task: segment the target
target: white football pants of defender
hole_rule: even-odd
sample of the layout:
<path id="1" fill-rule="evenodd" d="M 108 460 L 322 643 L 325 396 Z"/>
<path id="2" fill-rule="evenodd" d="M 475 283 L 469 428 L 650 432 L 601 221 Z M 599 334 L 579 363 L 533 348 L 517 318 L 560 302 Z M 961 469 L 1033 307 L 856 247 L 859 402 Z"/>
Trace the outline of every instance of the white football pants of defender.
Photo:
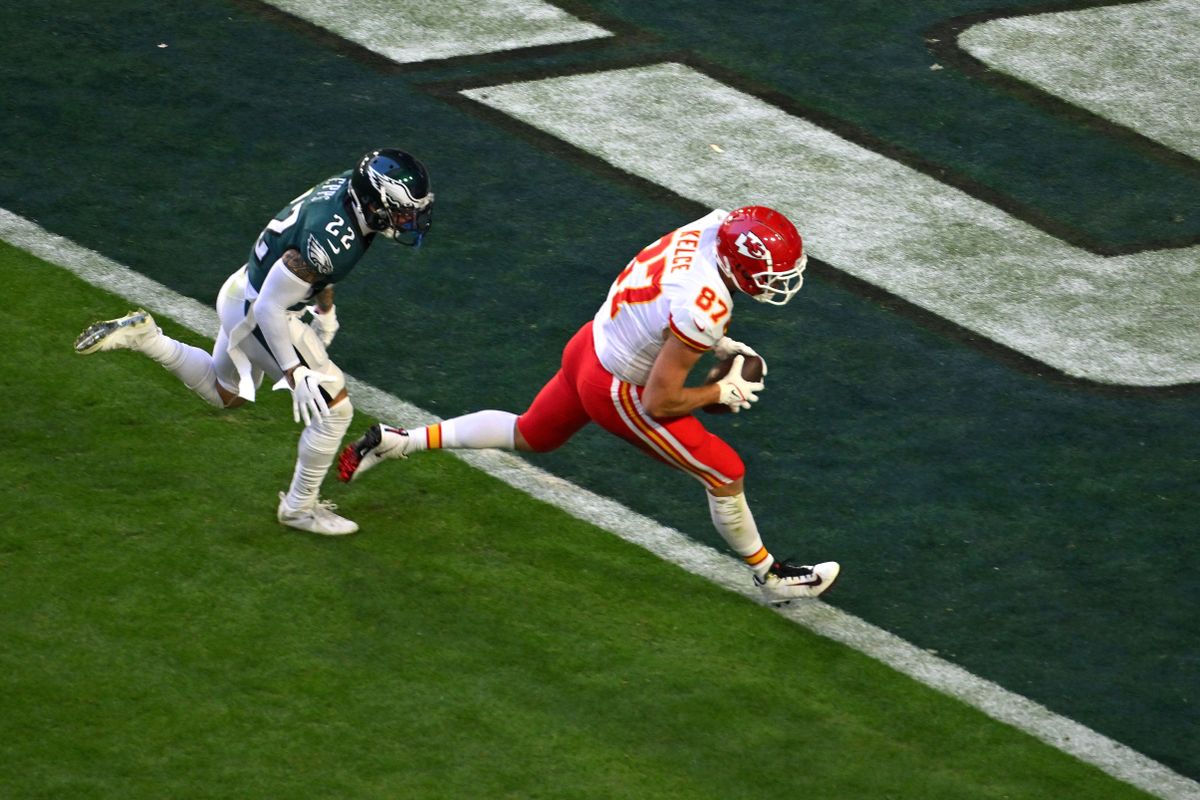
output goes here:
<path id="1" fill-rule="evenodd" d="M 319 490 L 339 450 L 341 442 L 352 421 L 353 406 L 345 392 L 344 373 L 329 357 L 316 332 L 296 315 L 289 315 L 288 326 L 292 344 L 303 363 L 314 371 L 332 376 L 337 380 L 322 384 L 322 390 L 328 394 L 330 413 L 306 426 L 299 439 L 297 460 L 292 481 L 286 496 L 287 504 L 294 509 L 308 508 L 317 502 Z M 283 377 L 283 372 L 258 335 L 250 334 L 235 345 L 247 362 L 240 369 L 230 349 L 230 335 L 246 318 L 245 273 L 244 268 L 230 276 L 221 289 L 216 306 L 221 326 L 212 354 L 216 378 L 223 395 L 240 395 L 227 404 L 227 408 L 241 405 L 245 398 L 252 400 L 265 375 L 272 384 Z"/>

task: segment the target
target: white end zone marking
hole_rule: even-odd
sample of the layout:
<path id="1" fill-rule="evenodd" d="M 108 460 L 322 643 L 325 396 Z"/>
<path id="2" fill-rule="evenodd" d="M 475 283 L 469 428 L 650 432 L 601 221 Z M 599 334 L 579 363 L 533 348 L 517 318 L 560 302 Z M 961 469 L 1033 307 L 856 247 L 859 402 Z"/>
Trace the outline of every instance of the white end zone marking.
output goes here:
<path id="1" fill-rule="evenodd" d="M 858 650 L 936 690 L 941 691 L 1076 758 L 1164 800 L 1200 800 L 1200 784 L 1107 737 L 972 674 L 854 616 L 819 601 L 809 601 L 778 609 L 779 614 L 814 632 Z M 745 567 L 735 558 L 698 543 L 679 532 L 536 467 L 505 451 L 456 451 L 460 459 L 526 493 L 613 534 L 726 589 L 760 602 L 760 594 L 750 583 Z M 219 324 L 214 310 L 175 292 L 97 253 L 51 233 L 4 209 L 0 209 L 0 239 L 68 270 L 89 283 L 157 314 L 171 317 L 201 337 L 210 338 Z M 438 417 L 348 375 L 346 381 L 357 408 L 378 418 L 410 427 L 437 421 Z M 64 347 L 68 346 L 75 331 L 65 331 Z"/>
<path id="2" fill-rule="evenodd" d="M 1105 258 L 1080 250 L 952 187 L 682 65 L 661 64 L 464 90 L 461 94 L 571 144 L 615 166 L 715 209 L 756 202 L 777 207 L 792 216 L 814 256 L 957 324 L 1078 378 L 1119 385 L 1166 386 L 1200 381 L 1200 247 Z"/>
<path id="3" fill-rule="evenodd" d="M 385 3 L 378 0 L 342 0 L 332 3 L 321 0 L 265 0 L 269 4 L 315 24 L 398 63 L 411 63 L 537 46 L 554 45 L 610 36 L 609 32 L 598 26 L 578 20 L 557 7 L 539 0 L 440 0 L 434 3 L 411 2 Z"/>
<path id="4" fill-rule="evenodd" d="M 959 45 L 984 63 L 1192 157 L 1200 160 L 1200 5 L 1193 0 L 1160 0 L 997 19 L 975 25 L 958 35 Z"/>

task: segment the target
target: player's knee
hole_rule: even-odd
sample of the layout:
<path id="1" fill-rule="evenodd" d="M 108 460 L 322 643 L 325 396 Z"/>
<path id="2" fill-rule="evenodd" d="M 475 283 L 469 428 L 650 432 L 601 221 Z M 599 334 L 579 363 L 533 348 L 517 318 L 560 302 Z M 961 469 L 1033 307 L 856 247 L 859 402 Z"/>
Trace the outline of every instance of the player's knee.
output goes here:
<path id="1" fill-rule="evenodd" d="M 341 392 L 336 398 L 329 403 L 329 411 L 318 421 L 314 420 L 314 427 L 319 426 L 323 432 L 340 440 L 350 426 L 354 411 L 353 406 L 345 392 Z"/>
<path id="2" fill-rule="evenodd" d="M 331 409 L 335 406 L 345 404 L 351 408 L 347 390 L 343 388 L 339 392 L 327 397 L 328 404 Z"/>
<path id="3" fill-rule="evenodd" d="M 330 414 L 333 418 L 348 424 L 353 417 L 354 409 L 353 405 L 344 389 L 333 401 L 330 405 Z"/>
<path id="4" fill-rule="evenodd" d="M 229 409 L 240 407 L 245 404 L 246 400 L 235 391 L 227 389 L 218 379 L 215 383 L 216 391 L 224 408 Z"/>
<path id="5" fill-rule="evenodd" d="M 341 401 L 331 405 L 328 412 L 312 420 L 305 428 L 301 435 L 300 448 L 329 455 L 336 454 L 339 450 L 343 439 L 350 426 L 353 415 L 353 405 L 346 396 Z"/>
<path id="6" fill-rule="evenodd" d="M 314 371 L 330 376 L 332 380 L 323 382 L 321 388 L 327 398 L 327 402 L 338 402 L 338 398 L 344 396 L 346 389 L 345 376 L 340 367 L 330 359 L 324 346 L 315 332 L 295 316 L 290 318 L 292 327 L 292 341 L 303 360 L 304 364 Z"/>
<path id="7" fill-rule="evenodd" d="M 549 452 L 559 447 L 565 441 L 562 437 L 554 435 L 554 431 L 540 429 L 529 422 L 525 416 L 520 416 L 516 421 L 514 433 L 514 446 L 517 450 L 527 452 Z"/>

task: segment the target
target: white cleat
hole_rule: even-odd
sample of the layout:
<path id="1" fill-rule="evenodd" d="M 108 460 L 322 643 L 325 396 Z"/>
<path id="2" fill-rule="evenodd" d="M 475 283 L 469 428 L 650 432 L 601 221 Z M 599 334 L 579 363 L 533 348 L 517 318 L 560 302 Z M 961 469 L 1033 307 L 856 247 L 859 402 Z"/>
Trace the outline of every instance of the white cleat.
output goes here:
<path id="1" fill-rule="evenodd" d="M 772 566 L 764 578 L 753 577 L 769 604 L 785 604 L 793 600 L 815 598 L 831 588 L 840 573 L 840 565 L 836 562 L 824 562 L 811 567 L 776 561 Z"/>
<path id="2" fill-rule="evenodd" d="M 117 319 L 93 323 L 78 336 L 74 345 L 75 351 L 80 354 L 88 354 L 119 349 L 129 349 L 138 350 L 147 338 L 158 332 L 152 316 L 141 308 Z"/>
<path id="3" fill-rule="evenodd" d="M 326 501 L 319 500 L 309 507 L 302 509 L 294 509 L 288 504 L 285 493 L 279 492 L 280 500 L 277 513 L 277 519 L 282 524 L 296 529 L 327 536 L 337 536 L 355 533 L 359 529 L 357 524 L 335 513 L 336 505 Z"/>
<path id="4" fill-rule="evenodd" d="M 352 481 L 364 472 L 383 460 L 391 458 L 406 458 L 412 439 L 405 429 L 379 424 L 371 425 L 364 435 L 355 442 L 345 447 L 340 455 L 338 465 L 338 478 L 343 482 Z"/>

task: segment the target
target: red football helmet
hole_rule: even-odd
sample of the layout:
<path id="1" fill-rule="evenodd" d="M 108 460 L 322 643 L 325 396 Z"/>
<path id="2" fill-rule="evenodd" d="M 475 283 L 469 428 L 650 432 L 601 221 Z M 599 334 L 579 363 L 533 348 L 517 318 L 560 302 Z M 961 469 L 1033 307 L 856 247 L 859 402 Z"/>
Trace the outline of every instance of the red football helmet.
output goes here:
<path id="1" fill-rule="evenodd" d="M 786 304 L 801 287 L 807 258 L 800 235 L 789 219 L 779 212 L 765 206 L 747 206 L 735 210 L 728 215 L 719 227 L 716 246 L 718 264 L 727 277 L 740 289 L 759 301 L 777 305 Z"/>

